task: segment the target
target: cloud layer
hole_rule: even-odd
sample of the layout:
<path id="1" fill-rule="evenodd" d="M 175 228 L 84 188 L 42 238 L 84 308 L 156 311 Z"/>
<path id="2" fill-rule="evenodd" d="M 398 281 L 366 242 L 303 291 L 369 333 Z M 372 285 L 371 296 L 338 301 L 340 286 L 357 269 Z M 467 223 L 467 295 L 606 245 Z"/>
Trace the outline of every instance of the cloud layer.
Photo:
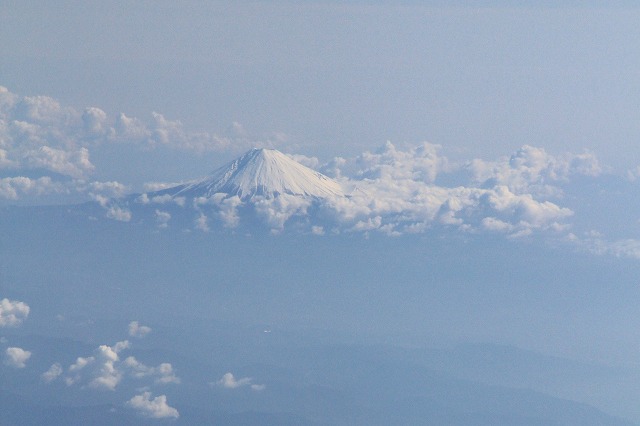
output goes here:
<path id="1" fill-rule="evenodd" d="M 607 237 L 607 218 L 588 222 L 597 210 L 615 213 L 635 206 L 615 201 L 614 196 L 630 189 L 636 192 L 638 168 L 616 172 L 605 166 L 589 151 L 553 154 L 540 147 L 524 145 L 510 155 L 493 160 L 481 159 L 454 161 L 443 155 L 443 147 L 428 142 L 402 148 L 388 142 L 375 151 L 362 153 L 351 158 L 336 157 L 327 162 L 302 155 L 289 155 L 295 160 L 338 181 L 348 196 L 312 200 L 285 194 L 275 198 L 256 197 L 249 203 L 231 194 L 216 194 L 207 198 L 189 199 L 153 193 L 172 184 L 151 182 L 136 200 L 117 200 L 131 192 L 131 186 L 113 179 L 103 181 L 93 180 L 97 170 L 94 154 L 98 148 L 108 147 L 114 155 L 129 156 L 128 146 L 146 152 L 159 149 L 199 153 L 225 151 L 240 152 L 255 146 L 273 146 L 283 143 L 286 138 L 277 134 L 260 138 L 250 137 L 238 122 L 233 124 L 228 136 L 189 131 L 181 122 L 154 112 L 146 120 L 122 113 L 112 116 L 96 106 L 79 111 L 46 96 L 19 96 L 0 86 L 0 203 L 49 203 L 67 199 L 96 201 L 104 210 L 104 217 L 121 222 L 138 222 L 147 220 L 160 230 L 176 228 L 208 232 L 215 229 L 238 230 L 254 219 L 275 233 L 291 230 L 316 235 L 375 232 L 393 236 L 430 232 L 439 229 L 453 229 L 466 233 L 500 234 L 508 238 L 520 238 L 537 235 L 570 242 L 592 252 L 639 258 L 637 224 L 640 214 L 625 217 L 628 223 L 617 222 L 617 228 L 625 226 L 628 233 Z M 611 195 L 607 203 L 593 205 L 594 196 L 607 192 Z M 0 327 L 8 323 L 0 310 Z M 140 206 L 146 207 L 147 218 L 140 216 Z M 134 161 L 145 162 L 144 155 Z"/>
<path id="2" fill-rule="evenodd" d="M 97 147 L 135 147 L 143 151 L 163 149 L 198 153 L 228 151 L 242 151 L 256 145 L 271 146 L 282 141 L 282 135 L 268 135 L 263 138 L 248 137 L 240 124 L 235 122 L 228 137 L 204 132 L 189 132 L 179 120 L 172 120 L 154 111 L 147 121 L 121 113 L 113 117 L 98 107 L 88 107 L 81 111 L 62 105 L 56 100 L 47 96 L 21 96 L 0 85 L 0 200 L 21 200 L 46 195 L 61 197 L 65 195 L 87 196 L 94 195 L 114 196 L 120 191 L 108 187 L 109 182 L 95 182 L 90 179 L 96 173 L 96 166 L 91 158 Z"/>
<path id="3" fill-rule="evenodd" d="M 250 200 L 240 199 L 237 195 L 220 193 L 188 200 L 165 193 L 142 194 L 134 202 L 119 204 L 117 208 L 129 213 L 138 210 L 136 205 L 153 206 L 158 227 L 168 228 L 172 218 L 192 208 L 193 228 L 208 232 L 214 226 L 229 229 L 240 228 L 249 215 L 276 232 L 282 232 L 287 225 L 315 235 L 356 232 L 379 232 L 391 235 L 423 233 L 435 228 L 454 228 L 467 232 L 486 232 L 503 234 L 509 237 L 523 237 L 537 232 L 558 233 L 568 229 L 574 210 L 561 205 L 562 191 L 561 186 L 573 176 L 596 176 L 602 171 L 592 154 L 553 156 L 540 149 L 525 146 L 511 157 L 492 162 L 474 161 L 456 164 L 441 155 L 439 146 L 426 143 L 403 151 L 388 143 L 374 153 L 367 152 L 352 159 L 336 158 L 321 166 L 317 160 L 300 156 L 291 156 L 316 168 L 338 181 L 347 196 L 329 196 L 321 199 L 284 194 L 274 197 L 254 196 Z M 114 206 L 110 206 L 105 215 L 114 218 Z M 444 185 L 441 181 L 460 181 L 457 185 Z"/>

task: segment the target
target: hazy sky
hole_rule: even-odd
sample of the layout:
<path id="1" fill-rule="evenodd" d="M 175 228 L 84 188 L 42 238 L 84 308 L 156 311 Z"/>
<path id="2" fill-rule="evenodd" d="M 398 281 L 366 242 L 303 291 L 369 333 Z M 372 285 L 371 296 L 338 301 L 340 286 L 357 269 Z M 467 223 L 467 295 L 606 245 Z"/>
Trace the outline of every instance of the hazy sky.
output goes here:
<path id="1" fill-rule="evenodd" d="M 237 122 L 255 140 L 276 139 L 289 151 L 329 158 L 335 155 L 351 155 L 380 146 L 388 139 L 398 144 L 427 141 L 443 145 L 448 156 L 492 158 L 508 155 L 524 144 L 543 147 L 552 152 L 591 150 L 606 164 L 629 168 L 637 166 L 639 126 L 640 51 L 638 47 L 640 10 L 620 3 L 612 7 L 583 4 L 593 2 L 565 2 L 563 6 L 517 6 L 523 2 L 483 2 L 490 6 L 480 7 L 474 2 L 424 2 L 362 1 L 246 2 L 144 1 L 100 2 L 88 1 L 44 2 L 7 1 L 0 4 L 0 84 L 22 96 L 47 95 L 74 109 L 97 106 L 112 116 L 121 112 L 147 120 L 153 110 L 172 120 L 180 120 L 188 130 L 224 134 Z"/>
<path id="2" fill-rule="evenodd" d="M 0 424 L 30 414 L 39 425 L 57 408 L 86 425 L 89 411 L 109 424 L 138 424 L 140 417 L 176 419 L 177 424 L 229 424 L 224 413 L 286 413 L 295 425 L 322 414 L 330 417 L 323 424 L 443 424 L 424 420 L 431 409 L 468 426 L 467 417 L 540 420 L 539 424 L 567 424 L 579 417 L 597 424 L 617 424 L 582 403 L 640 422 L 638 351 L 640 347 L 640 143 L 640 7 L 635 2 L 537 1 L 189 1 L 185 0 L 73 1 L 0 0 Z M 210 180 L 183 193 L 169 187 L 206 174 L 254 147 L 276 148 L 290 155 L 253 150 L 231 170 L 272 196 L 245 197 Z M 411 345 L 407 353 L 381 347 L 338 348 L 334 341 Z M 458 343 L 492 343 L 463 349 L 440 348 L 425 356 L 413 347 Z M 273 164 L 263 186 L 255 176 L 266 162 Z M 332 183 L 300 163 L 335 179 Z"/>

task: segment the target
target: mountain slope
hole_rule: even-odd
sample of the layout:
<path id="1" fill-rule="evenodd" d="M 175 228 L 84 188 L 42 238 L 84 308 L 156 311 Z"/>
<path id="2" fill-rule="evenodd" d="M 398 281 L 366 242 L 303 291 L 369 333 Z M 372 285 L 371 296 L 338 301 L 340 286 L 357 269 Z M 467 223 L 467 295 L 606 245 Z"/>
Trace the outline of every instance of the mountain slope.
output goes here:
<path id="1" fill-rule="evenodd" d="M 218 169 L 203 179 L 165 190 L 160 193 L 192 198 L 199 197 L 209 197 L 216 193 L 225 193 L 232 196 L 237 195 L 240 199 L 245 200 L 258 196 L 273 198 L 281 194 L 285 194 L 309 197 L 322 198 L 344 195 L 340 184 L 329 178 L 295 161 L 277 150 L 263 149 L 253 149 L 230 163 Z"/>

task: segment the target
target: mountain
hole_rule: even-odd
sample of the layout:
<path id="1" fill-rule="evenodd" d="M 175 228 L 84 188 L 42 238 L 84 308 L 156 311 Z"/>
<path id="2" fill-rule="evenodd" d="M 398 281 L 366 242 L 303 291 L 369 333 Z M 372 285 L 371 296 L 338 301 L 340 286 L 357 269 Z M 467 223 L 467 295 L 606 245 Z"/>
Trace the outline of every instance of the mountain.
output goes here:
<path id="1" fill-rule="evenodd" d="M 256 197 L 274 198 L 282 194 L 316 198 L 340 197 L 345 196 L 340 184 L 326 176 L 305 166 L 276 150 L 268 149 L 252 149 L 240 157 L 215 171 L 210 175 L 202 179 L 163 190 L 148 196 L 169 194 L 173 197 L 184 197 L 191 198 L 204 197 L 208 198 L 217 193 L 224 193 L 230 196 L 237 196 L 242 200 L 249 200 Z"/>

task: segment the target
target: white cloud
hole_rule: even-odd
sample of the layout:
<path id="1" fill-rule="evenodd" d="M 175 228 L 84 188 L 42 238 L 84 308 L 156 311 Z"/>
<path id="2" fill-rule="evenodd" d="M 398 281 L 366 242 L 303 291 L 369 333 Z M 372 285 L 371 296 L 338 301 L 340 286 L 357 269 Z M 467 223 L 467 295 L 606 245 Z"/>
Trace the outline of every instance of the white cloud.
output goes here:
<path id="1" fill-rule="evenodd" d="M 286 155 L 295 161 L 303 165 L 312 169 L 317 170 L 320 165 L 320 160 L 316 157 L 309 157 L 304 155 L 298 154 L 284 154 Z"/>
<path id="2" fill-rule="evenodd" d="M 97 350 L 95 354 L 95 368 L 93 373 L 94 377 L 89 383 L 90 387 L 114 390 L 120 382 L 122 378 L 122 374 L 115 366 L 115 362 L 119 360 L 118 353 L 118 349 L 117 345 L 113 348 L 107 345 L 101 345 Z"/>
<path id="3" fill-rule="evenodd" d="M 60 183 L 54 183 L 51 178 L 46 176 L 35 179 L 22 176 L 12 177 L 0 178 L 0 198 L 3 198 L 11 200 L 16 200 L 25 195 L 38 196 L 40 195 L 64 193 L 68 191 L 64 185 Z"/>
<path id="4" fill-rule="evenodd" d="M 99 202 L 103 207 L 107 205 L 111 197 L 120 197 L 126 193 L 129 189 L 126 185 L 113 181 L 106 182 L 94 181 L 88 182 L 82 179 L 77 179 L 57 181 L 48 176 L 36 178 L 31 178 L 23 176 L 10 177 L 0 178 L 0 199 L 17 200 L 35 200 L 39 197 L 60 194 L 66 195 L 73 194 L 85 194 L 95 201 Z"/>
<path id="5" fill-rule="evenodd" d="M 171 218 L 171 214 L 169 212 L 163 211 L 156 209 L 155 211 L 155 215 L 156 223 L 159 228 L 167 228 L 169 222 Z"/>
<path id="6" fill-rule="evenodd" d="M 238 226 L 240 222 L 238 208 L 244 204 L 238 196 L 229 196 L 223 193 L 217 193 L 208 198 L 202 197 L 195 198 L 193 202 L 195 208 L 200 209 L 200 207 L 208 205 L 215 206 L 214 216 L 221 221 L 224 227 L 229 228 L 234 228 Z M 205 215 L 201 212 L 200 221 L 202 222 L 197 224 L 197 228 L 203 230 L 209 230 L 207 225 L 206 228 L 198 227 L 206 224 L 204 219 L 201 218 Z"/>
<path id="7" fill-rule="evenodd" d="M 309 206 L 312 202 L 307 199 L 287 194 L 281 194 L 277 197 L 273 198 L 256 197 L 254 204 L 254 208 L 259 217 L 263 219 L 271 229 L 278 231 L 283 230 L 285 222 L 295 215 L 305 215 Z"/>
<path id="8" fill-rule="evenodd" d="M 253 379 L 249 378 L 244 378 L 236 379 L 231 372 L 228 372 L 223 375 L 221 379 L 211 384 L 222 387 L 228 389 L 236 389 L 242 387 L 249 386 L 253 390 L 257 391 L 261 391 L 265 389 L 266 385 L 256 384 L 252 383 Z"/>
<path id="9" fill-rule="evenodd" d="M 150 132 L 142 121 L 136 118 L 127 117 L 124 113 L 120 113 L 115 122 L 115 136 L 114 140 L 123 141 L 136 141 L 140 142 L 147 141 L 150 136 Z"/>
<path id="10" fill-rule="evenodd" d="M 331 171 L 346 188 L 351 188 L 349 197 L 329 200 L 321 207 L 325 216 L 334 218 L 340 228 L 363 232 L 375 230 L 391 235 L 422 232 L 437 226 L 453 226 L 465 231 L 480 231 L 503 232 L 510 236 L 524 236 L 536 231 L 558 232 L 564 230 L 573 211 L 545 198 L 560 195 L 561 189 L 552 187 L 541 190 L 540 183 L 553 179 L 558 182 L 565 182 L 574 174 L 597 175 L 602 171 L 594 156 L 588 153 L 579 155 L 550 156 L 543 150 L 525 146 L 508 160 L 490 163 L 477 160 L 460 168 L 439 154 L 440 147 L 428 143 L 402 152 L 388 143 L 376 153 L 366 153 L 352 160 L 336 159 L 321 169 Z M 471 170 L 471 180 L 462 185 L 450 187 L 435 184 L 440 175 L 446 181 L 448 176 L 459 178 L 465 170 Z"/>
<path id="11" fill-rule="evenodd" d="M 91 159 L 94 148 L 100 145 L 126 144 L 140 147 L 139 154 L 142 162 L 146 151 L 156 148 L 197 152 L 207 152 L 229 150 L 241 151 L 256 146 L 272 145 L 283 141 L 279 135 L 268 136 L 266 141 L 247 135 L 246 131 L 233 131 L 230 137 L 204 132 L 192 132 L 186 129 L 179 120 L 172 120 L 155 111 L 148 120 L 128 116 L 123 113 L 111 117 L 103 110 L 95 106 L 79 111 L 62 105 L 56 100 L 46 96 L 20 96 L 10 92 L 6 87 L 0 87 L 0 171 L 11 171 L 11 177 L 24 176 L 46 172 L 55 183 L 64 185 L 66 181 L 61 176 L 86 181 L 96 171 Z M 3 198 L 16 199 L 22 195 L 18 192 L 5 189 L 0 194 Z M 238 123 L 234 129 L 242 127 Z"/>
<path id="12" fill-rule="evenodd" d="M 119 354 L 126 349 L 130 349 L 131 345 L 129 341 L 125 340 L 112 345 L 100 345 L 94 352 L 92 356 L 86 357 L 78 357 L 74 363 L 69 366 L 65 372 L 59 363 L 55 363 L 42 376 L 43 381 L 49 383 L 61 377 L 68 386 L 78 385 L 82 388 L 88 388 L 114 391 L 126 378 L 140 380 L 145 379 L 152 379 L 155 385 L 177 384 L 181 382 L 170 363 L 162 363 L 155 367 L 150 367 L 139 361 L 133 356 L 128 356 L 122 361 Z M 141 326 L 134 321 L 130 325 L 130 335 L 139 336 L 142 330 L 149 332 L 148 327 Z"/>
<path id="13" fill-rule="evenodd" d="M 47 124 L 66 123 L 74 120 L 75 112 L 70 108 L 63 108 L 55 99 L 45 96 L 34 96 L 32 97 L 23 97 L 16 105 L 16 115 L 21 118 L 32 121 L 39 124 Z"/>
<path id="14" fill-rule="evenodd" d="M 108 141 L 141 145 L 150 148 L 166 147 L 172 149 L 197 152 L 225 151 L 230 149 L 239 150 L 248 149 L 257 145 L 271 145 L 278 142 L 278 138 L 274 136 L 269 137 L 266 142 L 261 142 L 246 135 L 246 131 L 239 133 L 234 131 L 232 136 L 223 136 L 206 132 L 191 132 L 185 129 L 181 121 L 168 119 L 161 113 L 153 112 L 149 123 L 134 117 L 128 117 L 122 113 L 116 118 L 112 128 L 102 131 Z M 104 120 L 100 124 L 104 128 Z"/>
<path id="15" fill-rule="evenodd" d="M 136 410 L 141 414 L 146 417 L 158 419 L 165 418 L 178 418 L 179 414 L 178 410 L 172 407 L 167 404 L 167 399 L 165 395 L 160 395 L 152 399 L 151 398 L 151 392 L 144 392 L 143 394 L 134 396 L 127 403 L 128 406 Z"/>
<path id="16" fill-rule="evenodd" d="M 440 155 L 441 146 L 425 142 L 406 151 L 398 150 L 391 142 L 387 143 L 374 153 L 366 152 L 355 158 L 350 160 L 338 158 L 321 168 L 327 174 L 334 177 L 347 177 L 358 180 L 367 179 L 372 180 L 407 179 L 430 183 L 434 182 L 438 174 L 442 171 L 450 170 L 449 160 Z"/>
<path id="17" fill-rule="evenodd" d="M 172 366 L 170 363 L 162 363 L 156 367 L 150 367 L 140 362 L 134 356 L 129 356 L 123 361 L 124 366 L 130 370 L 133 377 L 137 378 L 150 377 L 155 377 L 155 383 L 160 384 L 167 384 L 172 383 L 179 384 L 181 380 L 176 376 Z"/>
<path id="18" fill-rule="evenodd" d="M 82 382 L 87 384 L 88 387 L 98 389 L 115 390 L 117 386 L 123 378 L 123 372 L 118 368 L 119 356 L 120 352 L 130 347 L 130 342 L 126 341 L 117 342 L 114 346 L 101 345 L 94 351 L 94 355 L 89 357 L 78 357 L 75 363 L 69 366 L 65 379 L 65 383 L 69 386 Z"/>
<path id="19" fill-rule="evenodd" d="M 174 183 L 168 182 L 148 182 L 143 184 L 143 190 L 146 192 L 154 192 L 169 188 L 171 188 L 179 185 L 181 183 L 173 182 Z"/>
<path id="20" fill-rule="evenodd" d="M 131 321 L 128 326 L 128 330 L 129 336 L 141 338 L 144 337 L 152 331 L 150 327 L 142 325 L 140 325 L 138 321 Z"/>
<path id="21" fill-rule="evenodd" d="M 129 209 L 123 208 L 117 205 L 112 205 L 108 207 L 106 215 L 107 218 L 119 221 L 125 222 L 129 222 L 132 217 L 132 213 Z"/>
<path id="22" fill-rule="evenodd" d="M 15 368 L 19 368 L 20 369 L 25 367 L 27 362 L 33 353 L 30 352 L 18 347 L 8 347 L 5 352 L 5 365 Z"/>
<path id="23" fill-rule="evenodd" d="M 519 194 L 528 193 L 535 197 L 558 197 L 562 195 L 562 190 L 556 185 L 568 181 L 571 176 L 579 175 L 595 177 L 602 173 L 603 169 L 594 154 L 587 152 L 580 154 L 567 153 L 559 156 L 548 154 L 544 149 L 525 145 L 508 158 L 503 158 L 497 161 L 491 162 L 477 159 L 469 162 L 465 167 L 471 172 L 473 181 L 478 185 L 485 187 L 500 185 L 505 185 L 513 192 Z"/>
<path id="24" fill-rule="evenodd" d="M 596 232 L 592 232 L 584 238 L 580 238 L 574 234 L 570 234 L 568 241 L 576 245 L 580 248 L 597 255 L 610 255 L 622 258 L 630 258 L 640 260 L 640 240 L 631 238 L 610 241 L 604 238 Z"/>
<path id="25" fill-rule="evenodd" d="M 41 375 L 42 379 L 45 383 L 49 383 L 55 380 L 63 373 L 63 369 L 61 365 L 59 363 L 55 363 L 51 365 L 51 366 L 46 372 Z"/>
<path id="26" fill-rule="evenodd" d="M 106 136 L 112 129 L 109 128 L 107 114 L 99 108 L 95 107 L 90 107 L 85 109 L 82 115 L 83 129 L 89 137 L 97 138 Z"/>
<path id="27" fill-rule="evenodd" d="M 88 190 L 90 194 L 99 194 L 104 196 L 113 197 L 121 197 L 125 195 L 130 189 L 130 187 L 119 182 L 115 181 L 110 181 L 102 182 L 98 181 L 94 181 L 87 184 L 86 190 Z"/>
<path id="28" fill-rule="evenodd" d="M 42 146 L 35 150 L 27 151 L 24 155 L 24 159 L 28 168 L 33 169 L 44 169 L 75 178 L 79 178 L 89 175 L 96 167 L 90 162 L 88 149 L 83 147 L 77 150 L 65 150 L 46 146 Z"/>
<path id="29" fill-rule="evenodd" d="M 15 327 L 21 324 L 29 316 L 30 308 L 26 303 L 18 301 L 13 301 L 6 298 L 0 300 L 0 327 Z"/>
<path id="30" fill-rule="evenodd" d="M 196 217 L 195 224 L 196 229 L 200 230 L 204 232 L 209 232 L 210 230 L 208 223 L 208 219 L 206 215 L 205 215 L 201 213 L 200 214 L 197 218 Z"/>

